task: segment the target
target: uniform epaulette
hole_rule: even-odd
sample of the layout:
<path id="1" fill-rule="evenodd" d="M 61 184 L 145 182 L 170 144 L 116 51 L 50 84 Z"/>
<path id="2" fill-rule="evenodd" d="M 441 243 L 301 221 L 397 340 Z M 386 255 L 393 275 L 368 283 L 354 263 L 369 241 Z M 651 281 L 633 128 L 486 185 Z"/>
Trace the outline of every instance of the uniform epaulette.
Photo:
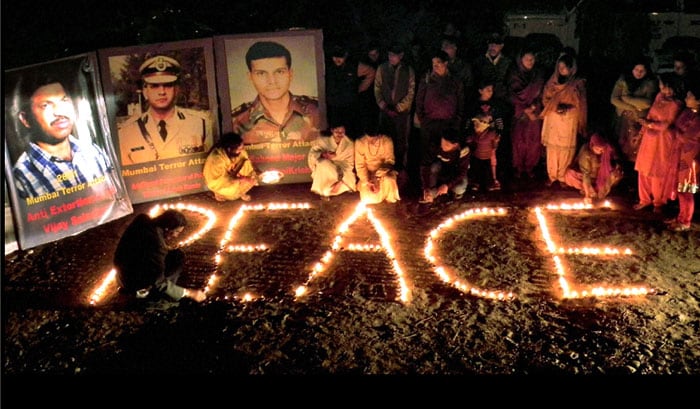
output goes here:
<path id="1" fill-rule="evenodd" d="M 253 104 L 253 102 L 247 102 L 240 105 L 234 109 L 232 110 L 231 114 L 234 118 L 240 115 L 249 110 L 249 109 Z"/>
<path id="2" fill-rule="evenodd" d="M 316 104 L 318 103 L 318 99 L 319 98 L 310 96 L 304 95 L 294 95 L 293 98 L 295 98 L 299 103 L 304 104 Z"/>
<path id="3" fill-rule="evenodd" d="M 184 120 L 188 116 L 195 117 L 201 119 L 208 119 L 209 116 L 208 111 L 203 111 L 185 108 L 179 108 L 177 115 L 180 120 Z"/>
<path id="4" fill-rule="evenodd" d="M 120 127 L 123 127 L 136 122 L 143 116 L 145 122 L 147 119 L 147 115 L 143 114 L 138 114 L 140 115 L 133 115 L 129 117 L 121 123 Z"/>

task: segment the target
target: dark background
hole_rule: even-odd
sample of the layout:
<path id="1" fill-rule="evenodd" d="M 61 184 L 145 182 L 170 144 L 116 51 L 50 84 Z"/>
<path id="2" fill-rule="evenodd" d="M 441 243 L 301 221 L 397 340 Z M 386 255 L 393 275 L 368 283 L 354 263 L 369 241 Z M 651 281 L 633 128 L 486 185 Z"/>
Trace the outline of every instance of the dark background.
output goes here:
<path id="1" fill-rule="evenodd" d="M 509 11 L 535 11 L 549 13 L 569 12 L 576 20 L 580 74 L 588 78 L 592 115 L 599 109 L 601 120 L 606 122 L 611 105 L 607 101 L 614 82 L 630 60 L 637 54 L 649 54 L 650 25 L 647 13 L 653 11 L 675 11 L 700 12 L 700 0 L 492 0 L 479 4 L 449 0 L 413 1 L 381 0 L 343 0 L 251 1 L 212 0 L 199 1 L 164 0 L 119 1 L 65 0 L 60 2 L 38 4 L 30 1 L 5 1 L 2 5 L 2 65 L 4 70 L 40 63 L 106 48 L 132 46 L 244 33 L 269 32 L 299 28 L 322 29 L 326 48 L 339 40 L 345 43 L 359 56 L 366 43 L 376 39 L 383 48 L 396 39 L 408 45 L 418 45 L 423 52 L 428 52 L 438 41 L 447 22 L 453 23 L 462 34 L 459 52 L 468 59 L 484 51 L 483 40 L 487 33 L 504 30 L 504 14 Z M 506 50 L 512 53 L 518 50 L 506 43 Z"/>
<path id="2" fill-rule="evenodd" d="M 512 0 L 493 0 L 480 4 L 449 0 L 413 1 L 381 0 L 346 0 L 248 1 L 210 0 L 200 1 L 164 0 L 119 1 L 66 0 L 59 2 L 4 1 L 2 5 L 2 45 L 4 70 L 110 47 L 118 47 L 208 37 L 218 35 L 275 31 L 298 27 L 322 29 L 327 40 L 344 39 L 357 46 L 373 37 L 387 43 L 394 37 L 404 37 L 411 41 L 428 42 L 435 39 L 448 21 L 454 23 L 466 39 L 502 27 L 503 15 L 508 10 L 546 11 L 576 10 L 581 38 L 581 56 L 586 55 L 592 46 L 588 41 L 599 42 L 598 46 L 605 49 L 612 45 L 616 29 L 622 28 L 611 11 L 641 14 L 651 11 L 672 11 L 684 4 L 687 12 L 699 12 L 700 0 Z M 624 49 L 631 53 L 637 51 L 637 44 L 626 42 Z M 635 18 L 624 18 L 633 26 Z"/>

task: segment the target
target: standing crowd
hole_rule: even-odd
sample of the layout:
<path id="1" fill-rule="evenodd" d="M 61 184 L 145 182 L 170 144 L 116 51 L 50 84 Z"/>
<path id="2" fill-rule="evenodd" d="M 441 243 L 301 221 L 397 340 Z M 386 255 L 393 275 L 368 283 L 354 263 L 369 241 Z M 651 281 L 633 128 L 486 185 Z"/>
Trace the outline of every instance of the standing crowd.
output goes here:
<path id="1" fill-rule="evenodd" d="M 395 202 L 413 194 L 421 204 L 432 204 L 443 194 L 459 201 L 467 190 L 483 192 L 526 188 L 542 181 L 546 187 L 578 189 L 587 205 L 603 200 L 620 184 L 628 189 L 623 191 L 638 196 L 634 210 L 652 208 L 656 214 L 670 213 L 669 201 L 678 200 L 678 217 L 666 220 L 670 230 L 679 231 L 689 230 L 694 210 L 694 192 L 698 191 L 697 166 L 700 137 L 696 123 L 699 76 L 691 54 L 676 54 L 674 72 L 654 73 L 646 56 L 635 58 L 615 82 L 610 94 L 610 118 L 589 118 L 588 81 L 579 71 L 576 50 L 563 46 L 552 68 L 537 62 L 538 51 L 525 45 L 512 57 L 503 53 L 505 38 L 499 33 L 488 34 L 482 52 L 470 60 L 459 54 L 460 38 L 444 33 L 427 53 L 396 42 L 389 44 L 385 60 L 377 42 L 371 42 L 356 59 L 347 44 L 332 44 L 325 70 L 328 127 L 309 150 L 308 162 L 313 181 L 311 190 L 325 200 L 345 192 L 358 192 L 365 203 Z M 214 192 L 219 201 L 227 196 Z"/>

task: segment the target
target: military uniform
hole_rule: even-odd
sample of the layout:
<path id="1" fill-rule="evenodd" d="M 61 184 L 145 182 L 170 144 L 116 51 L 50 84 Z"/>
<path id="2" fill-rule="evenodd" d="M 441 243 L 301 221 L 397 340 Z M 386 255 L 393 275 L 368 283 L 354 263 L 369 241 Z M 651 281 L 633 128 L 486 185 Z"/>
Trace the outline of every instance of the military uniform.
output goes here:
<path id="1" fill-rule="evenodd" d="M 291 98 L 288 112 L 283 123 L 277 123 L 265 109 L 258 96 L 254 101 L 242 104 L 232 111 L 232 117 L 233 131 L 241 135 L 245 144 L 250 144 L 272 142 L 309 141 L 317 139 L 320 134 L 320 117 L 317 98 L 290 94 Z"/>
<path id="2" fill-rule="evenodd" d="M 208 111 L 198 111 L 174 106 L 172 114 L 164 121 L 167 132 L 164 138 L 160 135 L 159 121 L 153 117 L 150 109 L 143 114 L 130 118 L 119 130 L 119 140 L 122 165 L 128 165 L 171 158 L 208 151 L 213 144 L 213 132 L 212 123 Z M 150 86 L 154 84 L 170 84 L 174 87 L 181 73 L 181 66 L 174 58 L 160 55 L 148 59 L 140 66 L 139 70 L 143 81 Z"/>
<path id="3" fill-rule="evenodd" d="M 122 164 L 127 165 L 176 157 L 208 151 L 213 143 L 212 126 L 207 112 L 193 110 L 176 107 L 173 115 L 165 121 L 168 132 L 167 138 L 163 140 L 159 134 L 158 121 L 153 118 L 148 111 L 144 114 L 128 120 L 119 130 L 119 140 Z"/>

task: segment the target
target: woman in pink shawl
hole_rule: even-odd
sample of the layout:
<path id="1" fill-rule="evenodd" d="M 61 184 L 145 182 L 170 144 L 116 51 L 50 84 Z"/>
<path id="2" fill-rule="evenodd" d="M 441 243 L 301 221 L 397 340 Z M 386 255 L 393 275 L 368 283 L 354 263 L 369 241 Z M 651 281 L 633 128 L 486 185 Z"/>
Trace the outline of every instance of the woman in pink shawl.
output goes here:
<path id="1" fill-rule="evenodd" d="M 655 213 L 661 213 L 671 194 L 666 178 L 671 166 L 670 160 L 672 152 L 674 131 L 671 126 L 679 114 L 683 105 L 679 91 L 680 83 L 671 72 L 659 75 L 659 92 L 656 96 L 646 118 L 640 120 L 642 127 L 642 137 L 635 163 L 635 169 L 638 173 L 638 192 L 639 202 L 632 207 L 636 210 L 643 209 L 653 204 Z"/>
<path id="2" fill-rule="evenodd" d="M 694 213 L 695 199 L 693 195 L 699 191 L 698 176 L 700 169 L 700 102 L 698 98 L 700 94 L 700 79 L 693 79 L 687 83 L 687 91 L 685 101 L 686 107 L 675 121 L 675 137 L 671 162 L 671 168 L 668 176 L 671 187 L 671 199 L 678 198 L 679 210 L 677 217 L 668 221 L 669 229 L 679 232 L 689 230 Z"/>
<path id="3" fill-rule="evenodd" d="M 540 116 L 543 118 L 542 133 L 542 142 L 546 150 L 546 166 L 548 177 L 547 185 L 551 186 L 555 181 L 565 183 L 565 174 L 568 167 L 573 161 L 576 154 L 577 137 L 587 135 L 587 108 L 586 81 L 577 76 L 577 66 L 574 56 L 567 54 L 562 54 L 556 62 L 555 71 L 544 86 L 542 100 L 544 108 Z"/>
<path id="4" fill-rule="evenodd" d="M 566 170 L 565 183 L 570 186 L 580 190 L 584 197 L 584 202 L 591 205 L 595 199 L 600 200 L 606 198 L 612 188 L 622 179 L 623 173 L 620 165 L 616 163 L 619 159 L 612 145 L 597 133 L 590 136 L 589 143 L 582 146 L 573 165 Z"/>
<path id="5" fill-rule="evenodd" d="M 516 66 L 511 72 L 508 78 L 508 95 L 513 108 L 513 124 L 511 132 L 513 166 L 516 178 L 520 178 L 525 172 L 530 178 L 534 178 L 534 170 L 541 157 L 541 140 L 542 119 L 538 116 L 542 110 L 541 96 L 544 84 L 543 72 L 535 66 L 536 57 L 533 51 L 524 49 L 516 61 Z"/>

